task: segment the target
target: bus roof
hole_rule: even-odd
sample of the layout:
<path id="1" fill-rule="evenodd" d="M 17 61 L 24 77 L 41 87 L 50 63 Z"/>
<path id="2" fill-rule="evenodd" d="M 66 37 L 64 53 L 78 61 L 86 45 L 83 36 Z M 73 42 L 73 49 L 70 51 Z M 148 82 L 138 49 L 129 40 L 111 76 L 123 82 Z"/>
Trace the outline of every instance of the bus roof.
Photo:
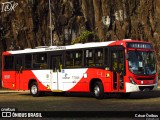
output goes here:
<path id="1" fill-rule="evenodd" d="M 53 51 L 64 50 L 78 49 L 83 48 L 89 48 L 96 47 L 107 46 L 122 45 L 127 42 L 143 42 L 144 44 L 144 42 L 144 41 L 133 40 L 129 39 L 125 39 L 123 40 L 111 41 L 101 42 L 97 42 L 83 43 L 85 44 L 81 43 L 78 43 L 73 45 L 59 46 L 44 46 L 36 47 L 35 49 L 27 48 L 23 50 L 16 50 L 3 52 L 3 55 L 16 54 L 32 53 L 37 52 Z M 146 44 L 147 43 L 149 42 L 145 42 Z"/>

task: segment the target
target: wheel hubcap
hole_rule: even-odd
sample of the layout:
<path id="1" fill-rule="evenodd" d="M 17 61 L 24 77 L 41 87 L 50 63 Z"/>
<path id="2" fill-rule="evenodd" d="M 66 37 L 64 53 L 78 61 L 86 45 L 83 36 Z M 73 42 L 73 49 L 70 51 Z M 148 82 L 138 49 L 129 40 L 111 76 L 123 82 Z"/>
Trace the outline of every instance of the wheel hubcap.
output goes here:
<path id="1" fill-rule="evenodd" d="M 36 86 L 37 85 L 33 85 L 31 88 L 31 90 L 32 94 L 36 94 L 38 90 Z"/>
<path id="2" fill-rule="evenodd" d="M 95 86 L 94 91 L 95 96 L 99 96 L 100 90 L 98 86 Z"/>

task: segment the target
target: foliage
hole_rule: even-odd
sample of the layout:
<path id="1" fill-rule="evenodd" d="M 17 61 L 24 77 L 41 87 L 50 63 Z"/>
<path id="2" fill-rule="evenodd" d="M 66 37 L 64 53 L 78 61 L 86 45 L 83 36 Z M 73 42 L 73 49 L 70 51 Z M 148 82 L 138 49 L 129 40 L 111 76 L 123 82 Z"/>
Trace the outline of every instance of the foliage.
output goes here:
<path id="1" fill-rule="evenodd" d="M 70 44 L 81 43 L 85 43 L 90 35 L 93 35 L 93 32 L 87 30 L 83 31 L 80 35 L 80 36 L 73 40 L 72 39 L 72 43 Z"/>

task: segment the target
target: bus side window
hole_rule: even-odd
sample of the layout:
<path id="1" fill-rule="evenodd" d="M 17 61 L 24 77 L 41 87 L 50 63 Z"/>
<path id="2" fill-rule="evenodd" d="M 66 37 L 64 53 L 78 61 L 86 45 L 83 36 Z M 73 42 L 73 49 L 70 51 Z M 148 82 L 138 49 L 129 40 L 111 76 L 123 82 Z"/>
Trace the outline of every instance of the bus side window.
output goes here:
<path id="1" fill-rule="evenodd" d="M 16 71 L 21 71 L 23 67 L 23 58 L 22 57 L 18 57 L 17 55 L 15 67 Z"/>
<path id="2" fill-rule="evenodd" d="M 67 68 L 81 67 L 82 65 L 82 57 L 83 55 L 81 50 L 77 50 L 79 51 L 67 51 L 66 54 L 66 63 L 65 64 Z"/>
<path id="3" fill-rule="evenodd" d="M 60 56 L 53 56 L 52 59 L 51 63 L 52 61 L 52 68 L 54 72 L 60 71 L 59 72 L 62 70 L 62 57 Z"/>
<path id="4" fill-rule="evenodd" d="M 69 52 L 66 52 L 66 57 L 65 55 L 66 59 L 65 65 L 68 69 L 71 65 L 70 56 Z"/>
<path id="5" fill-rule="evenodd" d="M 122 50 L 119 52 L 119 67 L 118 65 L 119 69 L 118 67 L 120 74 L 124 74 L 124 54 Z"/>
<path id="6" fill-rule="evenodd" d="M 12 56 L 4 56 L 4 70 L 13 70 L 14 68 L 14 57 Z"/>
<path id="7" fill-rule="evenodd" d="M 77 67 L 81 67 L 82 65 L 82 51 L 76 51 L 75 54 L 75 62 L 74 66 Z"/>
<path id="8" fill-rule="evenodd" d="M 33 68 L 38 69 L 43 69 L 47 68 L 47 53 L 36 53 L 38 54 L 33 54 Z"/>
<path id="9" fill-rule="evenodd" d="M 103 56 L 104 58 L 103 53 L 103 48 L 97 48 L 93 49 L 89 49 L 85 51 L 85 66 L 93 67 L 94 66 L 102 66 L 103 62 Z"/>
<path id="10" fill-rule="evenodd" d="M 112 61 L 113 71 L 118 71 L 118 53 L 117 52 L 113 52 L 112 55 Z"/>
<path id="11" fill-rule="evenodd" d="M 24 68 L 27 69 L 31 69 L 32 65 L 32 55 L 30 54 L 26 54 L 25 57 L 25 63 Z"/>
<path id="12" fill-rule="evenodd" d="M 94 61 L 94 50 L 90 49 L 91 50 L 86 50 L 85 53 L 85 66 L 95 66 Z"/>
<path id="13" fill-rule="evenodd" d="M 108 58 L 109 60 L 108 55 L 108 48 L 105 48 L 105 57 L 104 62 L 105 66 L 109 67 L 107 66 L 109 66 L 108 60 L 109 62 Z"/>
<path id="14" fill-rule="evenodd" d="M 103 62 L 103 48 L 97 48 L 99 49 L 95 49 L 95 55 L 94 53 L 95 57 L 94 55 L 95 59 L 95 66 L 102 66 Z"/>

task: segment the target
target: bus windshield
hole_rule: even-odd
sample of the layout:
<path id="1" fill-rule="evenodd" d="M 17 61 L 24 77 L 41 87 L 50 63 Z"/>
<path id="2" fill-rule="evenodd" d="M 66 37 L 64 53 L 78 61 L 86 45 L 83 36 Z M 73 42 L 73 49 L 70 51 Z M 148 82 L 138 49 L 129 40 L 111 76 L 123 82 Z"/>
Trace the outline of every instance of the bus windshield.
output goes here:
<path id="1" fill-rule="evenodd" d="M 143 51 L 133 50 L 129 50 L 128 53 L 129 69 L 132 73 L 139 75 L 151 75 L 156 73 L 156 63 L 155 56 L 153 51 Z"/>

